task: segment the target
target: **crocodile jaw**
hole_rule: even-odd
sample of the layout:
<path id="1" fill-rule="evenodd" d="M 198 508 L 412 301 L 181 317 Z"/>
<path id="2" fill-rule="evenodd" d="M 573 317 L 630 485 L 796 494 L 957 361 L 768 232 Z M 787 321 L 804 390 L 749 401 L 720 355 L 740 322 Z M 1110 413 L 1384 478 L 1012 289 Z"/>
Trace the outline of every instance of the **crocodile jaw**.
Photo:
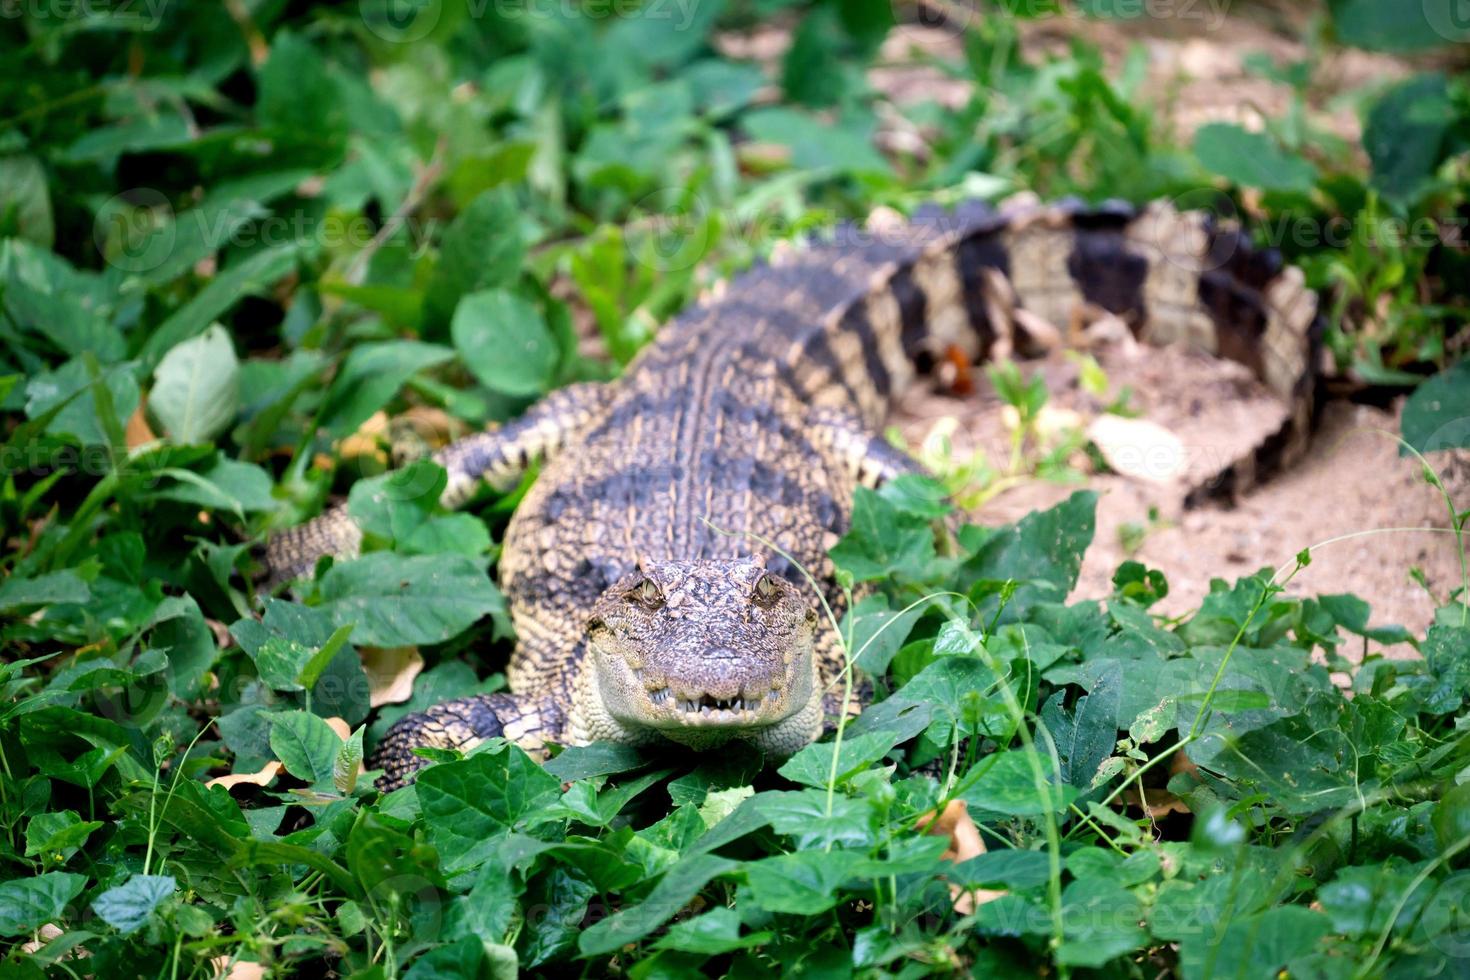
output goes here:
<path id="1" fill-rule="evenodd" d="M 728 718 L 690 719 L 686 723 L 655 726 L 628 719 L 618 719 L 610 709 L 599 681 L 600 672 L 590 664 L 581 673 L 573 695 L 573 706 L 569 719 L 570 744 L 584 745 L 598 740 L 631 745 L 678 744 L 699 751 L 715 748 L 732 741 L 746 741 L 762 750 L 767 757 L 785 759 L 814 740 L 821 732 L 824 711 L 813 661 L 812 682 L 795 713 L 774 722 L 746 724 Z M 589 650 L 589 660 L 597 655 Z"/>

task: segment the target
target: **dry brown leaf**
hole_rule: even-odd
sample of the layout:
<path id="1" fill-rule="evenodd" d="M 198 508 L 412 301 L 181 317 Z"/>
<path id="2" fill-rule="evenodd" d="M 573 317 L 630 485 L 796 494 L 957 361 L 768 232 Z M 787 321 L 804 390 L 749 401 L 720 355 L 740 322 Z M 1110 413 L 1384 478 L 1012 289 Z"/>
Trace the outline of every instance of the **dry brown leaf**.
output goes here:
<path id="1" fill-rule="evenodd" d="M 279 761 L 271 760 L 257 773 L 234 773 L 210 779 L 207 783 L 207 787 L 222 786 L 228 789 L 236 785 L 247 784 L 262 786 L 269 784 L 282 769 L 282 765 Z"/>
<path id="2" fill-rule="evenodd" d="M 374 708 L 389 704 L 401 703 L 411 696 L 415 679 L 424 667 L 423 658 L 416 647 L 407 646 L 390 648 L 359 647 L 363 668 L 369 681 L 369 704 Z"/>
<path id="3" fill-rule="evenodd" d="M 227 625 L 219 621 L 206 617 L 205 622 L 210 629 L 217 646 L 221 651 L 231 648 L 235 643 Z"/>
<path id="4" fill-rule="evenodd" d="M 1146 812 L 1151 818 L 1156 820 L 1164 817 L 1171 813 L 1187 813 L 1191 812 L 1186 804 L 1178 797 L 1164 789 L 1154 788 L 1143 790 L 1135 783 L 1128 786 L 1123 795 L 1126 802 Z"/>
<path id="5" fill-rule="evenodd" d="M 1062 331 L 1054 324 L 1030 310 L 1018 308 L 1011 313 L 1016 326 L 1026 333 L 1032 343 L 1045 351 L 1061 350 L 1065 345 Z"/>
<path id="6" fill-rule="evenodd" d="M 46 923 L 38 929 L 36 938 L 25 943 L 21 947 L 22 952 L 28 954 L 34 954 L 52 940 L 62 935 L 63 931 L 53 923 Z M 87 952 L 82 950 L 83 955 Z"/>
<path id="7" fill-rule="evenodd" d="M 128 449 L 133 449 L 157 441 L 159 437 L 153 432 L 146 418 L 145 412 L 146 398 L 140 400 L 139 404 L 128 420 L 125 426 L 125 443 Z"/>
<path id="8" fill-rule="evenodd" d="M 351 736 L 351 728 L 345 720 L 339 717 L 334 717 L 325 719 L 328 726 L 345 742 Z M 359 760 L 357 767 L 357 776 L 360 777 L 366 770 L 363 761 Z"/>
<path id="9" fill-rule="evenodd" d="M 462 434 L 465 426 L 443 410 L 432 406 L 415 405 L 408 408 L 394 420 L 400 424 L 411 424 L 414 432 L 428 444 L 434 446 L 442 446 Z"/>
<path id="10" fill-rule="evenodd" d="M 266 973 L 265 967 L 260 963 L 244 961 L 232 961 L 231 957 L 225 956 L 221 956 L 211 959 L 210 963 L 214 967 L 217 980 L 264 980 Z"/>
<path id="11" fill-rule="evenodd" d="M 978 828 L 968 814 L 967 804 L 961 800 L 953 800 L 940 812 L 930 812 L 920 817 L 915 827 L 929 834 L 948 837 L 951 845 L 941 854 L 941 859 L 958 863 L 986 853 Z M 1003 890 L 967 889 L 951 883 L 950 888 L 954 909 L 962 915 L 972 914 L 978 906 L 1002 897 L 1007 893 Z"/>
<path id="12" fill-rule="evenodd" d="M 343 459 L 364 456 L 370 456 L 385 464 L 388 460 L 387 453 L 380 447 L 388 429 L 389 419 L 385 412 L 379 410 L 361 424 L 355 432 L 342 439 L 338 446 L 339 454 Z"/>

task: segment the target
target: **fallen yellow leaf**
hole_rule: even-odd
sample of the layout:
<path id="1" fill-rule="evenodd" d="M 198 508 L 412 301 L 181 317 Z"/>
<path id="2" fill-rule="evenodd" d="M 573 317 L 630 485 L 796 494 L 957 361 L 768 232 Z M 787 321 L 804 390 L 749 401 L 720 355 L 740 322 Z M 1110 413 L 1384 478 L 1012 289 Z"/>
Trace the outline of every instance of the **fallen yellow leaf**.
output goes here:
<path id="1" fill-rule="evenodd" d="M 245 961 L 234 961 L 228 956 L 219 956 L 211 959 L 210 963 L 214 967 L 217 980 L 264 980 L 266 973 L 265 967 L 260 963 Z"/>
<path id="2" fill-rule="evenodd" d="M 932 835 L 949 837 L 950 845 L 941 855 L 942 859 L 958 863 L 986 853 L 979 831 L 968 812 L 967 804 L 961 800 L 953 800 L 940 812 L 930 812 L 920 817 L 915 827 Z M 950 888 L 954 909 L 962 915 L 972 914 L 978 906 L 1002 897 L 1007 893 L 1003 890 L 967 889 L 951 883 Z"/>
<path id="3" fill-rule="evenodd" d="M 389 704 L 401 703 L 411 696 L 415 679 L 424 667 L 423 658 L 416 647 L 406 646 L 390 648 L 359 647 L 363 667 L 369 681 L 369 704 L 374 708 Z"/>
<path id="4" fill-rule="evenodd" d="M 146 418 L 145 412 L 146 398 L 142 398 L 125 425 L 125 443 L 128 449 L 133 449 L 157 441 L 159 437 L 153 432 Z"/>
<path id="5" fill-rule="evenodd" d="M 222 786 L 228 789 L 236 785 L 247 784 L 262 786 L 269 784 L 282 769 L 282 765 L 279 761 L 271 760 L 257 773 L 234 773 L 210 779 L 206 785 L 210 787 Z"/>

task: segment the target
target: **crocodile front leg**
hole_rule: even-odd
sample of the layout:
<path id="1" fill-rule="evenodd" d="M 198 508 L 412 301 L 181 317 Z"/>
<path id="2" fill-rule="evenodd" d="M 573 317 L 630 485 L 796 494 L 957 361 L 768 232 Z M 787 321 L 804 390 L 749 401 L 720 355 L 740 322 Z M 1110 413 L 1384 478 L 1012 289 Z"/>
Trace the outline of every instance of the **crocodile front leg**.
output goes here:
<path id="1" fill-rule="evenodd" d="M 408 784 L 429 761 L 415 754 L 413 749 L 423 747 L 468 751 L 490 738 L 503 737 L 537 756 L 547 743 L 561 740 L 564 716 L 554 697 L 543 695 L 517 695 L 498 692 L 445 701 L 406 716 L 392 726 L 369 760 L 368 768 L 383 770 L 376 784 L 384 793 Z"/>
<path id="2" fill-rule="evenodd" d="M 447 470 L 448 481 L 440 499 L 444 506 L 454 508 L 469 498 L 481 480 L 502 491 L 512 488 L 534 462 L 554 456 L 580 430 L 594 418 L 606 400 L 606 386 L 595 382 L 570 385 L 549 394 L 518 418 L 497 429 L 468 436 L 435 452 L 432 458 Z M 363 533 L 341 503 L 312 520 L 272 536 L 266 546 L 265 556 L 271 582 L 282 582 L 310 573 L 319 559 L 327 555 L 350 559 L 359 553 Z"/>

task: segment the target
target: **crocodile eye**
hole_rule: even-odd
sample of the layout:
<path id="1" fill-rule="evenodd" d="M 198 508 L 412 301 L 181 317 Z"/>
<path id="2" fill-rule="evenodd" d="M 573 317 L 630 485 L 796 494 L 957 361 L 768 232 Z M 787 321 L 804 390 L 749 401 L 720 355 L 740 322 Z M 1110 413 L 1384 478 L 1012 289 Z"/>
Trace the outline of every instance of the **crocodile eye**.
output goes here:
<path id="1" fill-rule="evenodd" d="M 629 588 L 625 594 L 627 601 L 641 606 L 648 609 L 656 609 L 663 604 L 663 596 L 658 586 L 651 579 L 643 578 Z"/>
<path id="2" fill-rule="evenodd" d="M 755 585 L 752 598 L 758 604 L 765 607 L 773 606 L 780 595 L 781 589 L 774 576 L 768 573 L 762 575 Z"/>

